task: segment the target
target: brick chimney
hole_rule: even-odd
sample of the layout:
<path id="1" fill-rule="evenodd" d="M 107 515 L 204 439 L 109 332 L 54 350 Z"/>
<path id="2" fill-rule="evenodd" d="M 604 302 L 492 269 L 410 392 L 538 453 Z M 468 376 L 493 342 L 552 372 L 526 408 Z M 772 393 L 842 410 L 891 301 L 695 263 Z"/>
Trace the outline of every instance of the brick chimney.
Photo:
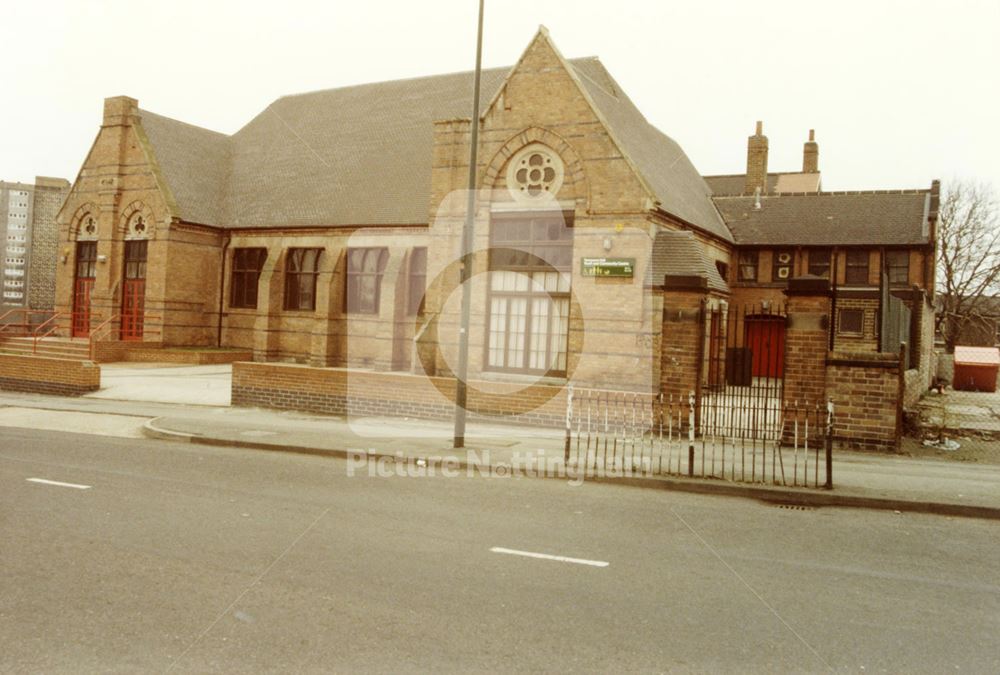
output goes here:
<path id="1" fill-rule="evenodd" d="M 818 154 L 819 156 L 818 144 L 815 140 L 815 131 L 810 128 L 808 141 L 804 143 L 803 160 L 803 164 L 802 173 L 818 173 Z"/>
<path id="2" fill-rule="evenodd" d="M 134 118 L 138 113 L 138 103 L 136 99 L 125 96 L 108 97 L 104 101 L 103 122 L 103 126 L 126 126 L 131 124 Z"/>
<path id="3" fill-rule="evenodd" d="M 763 121 L 757 121 L 755 134 L 749 137 L 748 142 L 746 180 L 745 178 L 744 194 L 752 194 L 758 187 L 762 193 L 767 193 L 768 138 L 763 135 Z"/>

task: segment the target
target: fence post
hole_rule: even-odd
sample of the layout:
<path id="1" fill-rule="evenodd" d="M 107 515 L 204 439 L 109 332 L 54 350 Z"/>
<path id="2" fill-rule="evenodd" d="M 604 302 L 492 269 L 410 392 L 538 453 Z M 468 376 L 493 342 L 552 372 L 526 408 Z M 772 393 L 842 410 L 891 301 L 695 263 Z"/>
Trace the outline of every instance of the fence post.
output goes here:
<path id="1" fill-rule="evenodd" d="M 688 458 L 688 475 L 693 477 L 694 473 L 695 430 L 696 417 L 695 412 L 695 394 L 693 390 L 689 394 L 689 429 L 688 433 L 689 437 Z"/>
<path id="2" fill-rule="evenodd" d="M 571 435 L 571 425 L 573 413 L 573 384 L 568 385 L 566 416 L 565 423 L 564 461 L 568 465 L 570 457 Z"/>
<path id="3" fill-rule="evenodd" d="M 825 450 L 826 458 L 826 481 L 824 487 L 826 489 L 833 489 L 832 472 L 832 456 L 833 434 L 833 422 L 834 404 L 831 398 L 827 404 L 826 439 L 826 446 Z"/>

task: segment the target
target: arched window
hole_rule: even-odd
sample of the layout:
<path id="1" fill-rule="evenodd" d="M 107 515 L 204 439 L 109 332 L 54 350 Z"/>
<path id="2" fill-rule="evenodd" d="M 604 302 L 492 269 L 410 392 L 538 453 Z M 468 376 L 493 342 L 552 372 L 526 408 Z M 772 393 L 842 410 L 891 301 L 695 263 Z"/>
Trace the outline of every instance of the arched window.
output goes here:
<path id="1" fill-rule="evenodd" d="M 389 254 L 387 248 L 349 248 L 347 254 L 347 274 L 345 300 L 345 308 L 348 313 L 377 314 L 379 310 L 381 280 L 388 261 Z"/>

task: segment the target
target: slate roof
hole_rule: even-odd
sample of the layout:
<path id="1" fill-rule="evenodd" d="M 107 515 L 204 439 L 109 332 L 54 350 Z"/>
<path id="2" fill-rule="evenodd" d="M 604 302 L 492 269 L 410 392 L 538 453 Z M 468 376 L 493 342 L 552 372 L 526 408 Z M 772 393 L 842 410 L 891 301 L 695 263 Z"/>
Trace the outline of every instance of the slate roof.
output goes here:
<path id="1" fill-rule="evenodd" d="M 726 293 L 730 292 L 728 286 L 721 276 L 714 262 L 705 252 L 705 248 L 691 231 L 661 229 L 656 233 L 653 242 L 648 269 L 647 282 L 655 286 L 662 285 L 666 275 L 699 278 L 706 279 L 708 288 Z"/>
<path id="2" fill-rule="evenodd" d="M 279 98 L 231 137 L 144 111 L 140 115 L 163 178 L 174 197 L 180 217 L 186 221 L 228 228 L 418 224 L 428 221 L 434 120 L 468 118 L 473 72 L 467 72 L 331 89 Z M 595 57 L 567 61 L 622 148 L 667 213 L 731 242 L 732 237 L 711 201 L 711 190 L 678 145 L 649 124 Z M 484 110 L 510 72 L 510 67 L 482 71 L 481 103 Z"/>
<path id="3" fill-rule="evenodd" d="M 768 172 L 766 193 L 803 192 L 819 191 L 821 173 L 788 172 Z M 716 196 L 744 194 L 746 174 L 730 174 L 728 175 L 720 175 L 704 176 L 705 181 Z"/>
<path id="4" fill-rule="evenodd" d="M 754 196 L 715 197 L 714 201 L 734 236 L 737 244 L 750 245 L 916 245 L 929 243 L 928 217 L 931 197 L 930 190 L 867 192 L 831 192 L 767 195 L 761 197 L 761 209 L 754 209 Z"/>

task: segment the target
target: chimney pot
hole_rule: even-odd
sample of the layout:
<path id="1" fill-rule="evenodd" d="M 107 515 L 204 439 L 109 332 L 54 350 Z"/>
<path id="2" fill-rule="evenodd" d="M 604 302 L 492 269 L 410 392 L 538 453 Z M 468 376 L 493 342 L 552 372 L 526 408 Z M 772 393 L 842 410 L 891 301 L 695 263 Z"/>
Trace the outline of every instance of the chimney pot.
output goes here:
<path id="1" fill-rule="evenodd" d="M 763 134 L 763 122 L 761 121 L 757 121 L 756 124 L 756 129 L 755 134 L 759 136 Z"/>

